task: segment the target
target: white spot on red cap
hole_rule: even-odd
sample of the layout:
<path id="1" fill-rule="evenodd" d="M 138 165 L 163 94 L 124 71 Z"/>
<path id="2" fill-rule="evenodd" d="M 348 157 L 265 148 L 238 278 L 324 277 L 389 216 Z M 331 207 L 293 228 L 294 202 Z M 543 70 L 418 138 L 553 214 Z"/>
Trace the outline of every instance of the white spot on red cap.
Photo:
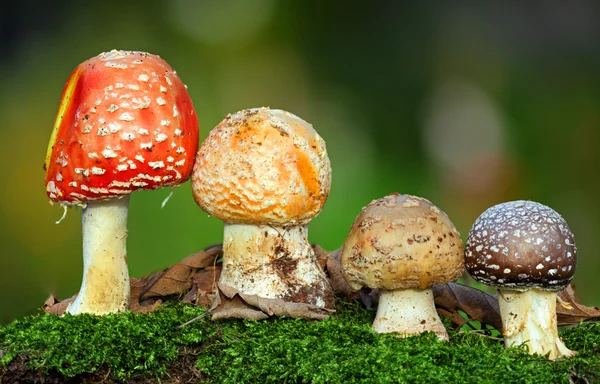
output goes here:
<path id="1" fill-rule="evenodd" d="M 161 133 L 156 136 L 156 141 L 159 143 L 166 141 L 168 138 L 167 134 Z"/>
<path id="2" fill-rule="evenodd" d="M 170 126 L 171 123 L 170 120 L 161 120 L 160 124 L 162 125 L 160 126 Z"/>
<path id="3" fill-rule="evenodd" d="M 96 167 L 92 167 L 91 172 L 95 175 L 103 175 L 106 171 L 107 170 L 102 168 Z"/>
<path id="4" fill-rule="evenodd" d="M 175 163 L 176 166 L 183 166 L 185 162 L 185 159 L 181 159 L 183 160 L 180 160 L 176 162 Z"/>
<path id="5" fill-rule="evenodd" d="M 107 67 L 117 69 L 126 69 L 128 68 L 127 64 L 109 61 L 105 63 L 106 68 Z"/>
<path id="6" fill-rule="evenodd" d="M 183 131 L 180 129 L 178 128 L 174 130 L 175 137 L 176 136 L 181 136 L 183 135 Z"/>
<path id="7" fill-rule="evenodd" d="M 184 151 L 186 150 L 182 147 L 178 147 L 180 148 L 177 148 L 176 152 L 181 154 L 182 153 L 186 152 Z"/>
<path id="8" fill-rule="evenodd" d="M 138 154 L 134 157 L 134 158 L 140 162 L 143 163 L 145 162 L 145 158 L 142 155 Z"/>
<path id="9" fill-rule="evenodd" d="M 89 152 L 88 155 L 89 158 L 92 159 L 97 159 L 99 157 L 97 153 L 95 152 Z"/>
<path id="10" fill-rule="evenodd" d="M 134 119 L 133 115 L 130 113 L 128 112 L 124 112 L 126 113 L 122 113 L 119 117 L 119 120 L 126 121 L 133 121 Z"/>
<path id="11" fill-rule="evenodd" d="M 132 101 L 134 104 L 133 108 L 136 109 L 143 109 L 148 108 L 151 103 L 151 99 L 147 96 L 142 97 L 144 98 L 133 98 Z"/>
<path id="12" fill-rule="evenodd" d="M 114 133 L 118 132 L 122 128 L 120 124 L 115 122 L 112 122 L 107 125 L 110 132 L 110 133 Z"/>
<path id="13" fill-rule="evenodd" d="M 173 107 L 173 117 L 177 117 L 179 116 L 179 112 L 177 107 L 175 104 Z"/>
<path id="14" fill-rule="evenodd" d="M 119 109 L 119 107 L 115 104 L 111 104 L 106 110 L 111 113 Z"/>
<path id="15" fill-rule="evenodd" d="M 124 181 L 113 180 L 109 185 L 109 187 L 122 187 L 126 188 L 130 187 L 131 183 L 132 182 Z"/>
<path id="16" fill-rule="evenodd" d="M 164 168 L 163 167 L 165 166 L 163 161 L 158 161 L 154 162 L 148 162 L 148 165 L 154 169 Z"/>
<path id="17" fill-rule="evenodd" d="M 129 168 L 128 165 L 129 164 L 118 164 L 117 167 L 117 171 L 125 171 Z"/>
<path id="18" fill-rule="evenodd" d="M 146 74 L 140 74 L 138 77 L 139 82 L 140 81 L 147 82 L 149 81 L 149 76 Z"/>
<path id="19" fill-rule="evenodd" d="M 107 159 L 112 158 L 114 158 L 118 156 L 116 152 L 111 148 L 109 147 L 107 147 L 101 152 L 103 157 Z M 93 168 L 92 171 L 93 173 Z"/>
<path id="20" fill-rule="evenodd" d="M 133 90 L 138 90 L 140 89 L 138 85 L 134 84 L 129 84 L 128 83 L 127 88 Z"/>
<path id="21" fill-rule="evenodd" d="M 164 93 L 168 92 L 167 91 L 167 88 L 161 85 L 160 86 L 160 91 Z"/>
<path id="22" fill-rule="evenodd" d="M 96 99 L 95 104 L 97 106 L 101 104 L 102 100 L 100 99 Z"/>
<path id="23" fill-rule="evenodd" d="M 134 140 L 135 136 L 132 132 L 124 132 L 121 134 L 121 138 L 125 141 L 129 141 L 127 142 Z"/>
<path id="24" fill-rule="evenodd" d="M 161 106 L 165 105 L 166 103 L 165 99 L 161 97 L 157 97 L 156 100 L 157 104 L 159 104 Z"/>
<path id="25" fill-rule="evenodd" d="M 140 147 L 143 149 L 151 150 L 150 149 L 152 148 L 153 144 L 152 142 L 147 142 L 149 143 L 140 143 Z"/>

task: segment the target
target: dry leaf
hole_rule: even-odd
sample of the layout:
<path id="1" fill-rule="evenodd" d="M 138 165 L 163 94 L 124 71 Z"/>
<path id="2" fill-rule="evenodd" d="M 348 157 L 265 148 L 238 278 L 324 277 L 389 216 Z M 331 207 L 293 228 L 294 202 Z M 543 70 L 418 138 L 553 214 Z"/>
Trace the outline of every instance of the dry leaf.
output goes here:
<path id="1" fill-rule="evenodd" d="M 444 316 L 450 317 L 453 323 L 459 327 L 468 322 L 458 312 L 459 310 L 464 312 L 468 316 L 470 320 L 476 320 L 482 323 L 490 325 L 497 329 L 502 329 L 502 326 L 498 302 L 497 298 L 484 292 L 474 288 L 454 283 L 433 285 L 433 291 L 435 303 L 439 313 Z"/>
<path id="2" fill-rule="evenodd" d="M 216 267 L 207 267 L 204 271 L 195 273 L 192 277 L 192 287 L 190 290 L 182 300 L 182 302 L 185 302 L 208 308 L 212 305 L 215 298 L 215 293 L 217 289 L 217 283 L 219 279 L 221 270 L 221 265 L 217 265 Z"/>
<path id="3" fill-rule="evenodd" d="M 321 308 L 314 305 L 303 303 L 293 303 L 287 302 L 281 299 L 270 299 L 264 298 L 254 295 L 249 295 L 241 293 L 234 288 L 220 284 L 218 284 L 218 295 L 213 305 L 210 310 L 212 314 L 212 320 L 227 318 L 248 318 L 247 315 L 264 318 L 271 316 L 283 316 L 295 318 L 302 318 L 319 320 L 327 318 L 336 311 Z M 256 311 L 263 313 L 264 317 Z"/>
<path id="4" fill-rule="evenodd" d="M 596 307 L 588 307 L 577 302 L 573 285 L 571 284 L 564 290 L 558 292 L 558 298 L 569 306 L 561 305 L 559 300 L 557 307 L 557 321 L 559 326 L 566 325 L 576 324 L 584 320 L 587 320 L 595 318 L 600 318 L 600 308 Z"/>
<path id="5" fill-rule="evenodd" d="M 56 299 L 55 295 L 51 294 L 49 298 L 43 303 L 42 309 L 47 313 L 54 314 L 60 316 L 64 314 L 67 308 L 75 299 L 76 295 L 72 296 L 71 298 L 60 301 Z"/>
<path id="6" fill-rule="evenodd" d="M 335 292 L 343 295 L 348 300 L 356 300 L 359 298 L 359 294 L 350 287 L 343 276 L 340 260 L 341 258 L 341 249 L 339 249 L 330 253 L 326 263 L 326 272 L 330 280 L 330 284 Z"/>
<path id="7" fill-rule="evenodd" d="M 196 273 L 201 269 L 215 265 L 216 260 L 222 253 L 222 247 L 218 245 L 193 253 L 178 263 L 160 272 L 154 274 L 149 277 L 141 278 L 145 283 L 142 291 L 140 295 L 140 301 L 148 298 L 161 297 L 178 294 L 189 290 L 192 286 L 192 275 Z"/>
<path id="8" fill-rule="evenodd" d="M 320 266 L 322 270 L 325 270 L 326 266 L 327 263 L 330 256 L 330 253 L 326 251 L 321 247 L 319 245 L 313 244 L 312 243 L 312 247 L 316 257 L 318 265 Z"/>

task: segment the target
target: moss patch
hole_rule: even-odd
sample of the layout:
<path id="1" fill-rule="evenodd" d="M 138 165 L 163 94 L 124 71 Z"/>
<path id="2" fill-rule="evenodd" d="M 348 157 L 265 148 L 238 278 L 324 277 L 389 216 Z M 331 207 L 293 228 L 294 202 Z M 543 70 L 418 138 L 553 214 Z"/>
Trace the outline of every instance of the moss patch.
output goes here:
<path id="1" fill-rule="evenodd" d="M 563 339 L 569 348 L 580 351 L 579 355 L 572 359 L 551 362 L 539 356 L 530 356 L 519 348 L 504 349 L 501 341 L 484 337 L 475 332 L 450 332 L 451 343 L 438 342 L 433 333 L 399 340 L 396 336 L 375 334 L 370 327 L 374 312 L 343 301 L 338 307 L 338 313 L 329 320 L 316 322 L 288 319 L 257 321 L 228 320 L 214 323 L 205 318 L 179 329 L 179 325 L 203 313 L 203 309 L 181 304 L 167 305 L 152 314 L 130 313 L 100 317 L 84 315 L 59 317 L 44 314 L 25 318 L 0 328 L 0 382 L 32 381 L 65 382 L 72 378 L 85 382 L 154 382 L 187 382 L 210 381 L 221 383 L 288 382 L 298 383 L 355 382 L 375 383 L 390 382 L 426 383 L 451 382 L 478 383 L 537 383 L 600 382 L 600 323 L 586 323 L 562 332 Z"/>

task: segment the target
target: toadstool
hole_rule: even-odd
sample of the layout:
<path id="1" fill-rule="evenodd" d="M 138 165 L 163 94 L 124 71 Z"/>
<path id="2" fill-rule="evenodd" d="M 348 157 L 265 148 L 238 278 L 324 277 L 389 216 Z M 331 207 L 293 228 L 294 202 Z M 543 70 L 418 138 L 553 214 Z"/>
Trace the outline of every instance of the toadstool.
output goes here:
<path id="1" fill-rule="evenodd" d="M 72 72 L 64 88 L 45 160 L 46 188 L 49 199 L 64 206 L 79 206 L 83 208 L 82 220 L 84 270 L 81 288 L 76 299 L 67 310 L 71 314 L 85 313 L 102 314 L 126 310 L 129 299 L 129 278 L 126 257 L 127 218 L 129 194 L 137 190 L 152 189 L 180 184 L 189 178 L 198 144 L 198 121 L 189 95 L 184 85 L 173 69 L 159 57 L 148 53 L 112 50 L 85 61 Z"/>
<path id="2" fill-rule="evenodd" d="M 342 271 L 347 282 L 353 289 L 358 290 L 363 287 L 380 290 L 379 304 L 373 327 L 379 333 L 397 332 L 402 336 L 413 335 L 432 330 L 441 340 L 448 340 L 448 334 L 436 311 L 431 287 L 435 284 L 447 283 L 455 280 L 463 274 L 463 245 L 459 234 L 447 215 L 426 199 L 409 195 L 391 194 L 380 199 L 372 201 L 357 217 L 343 246 L 341 258 Z"/>
<path id="3" fill-rule="evenodd" d="M 514 201 L 496 205 L 485 211 L 475 222 L 470 232 L 466 243 L 465 264 L 467 270 L 475 280 L 497 288 L 503 327 L 505 346 L 527 344 L 530 353 L 546 354 L 550 359 L 573 356 L 575 352 L 568 349 L 557 334 L 556 306 L 557 298 L 556 292 L 566 287 L 572 279 L 575 271 L 577 249 L 571 232 L 565 220 L 554 210 L 542 204 L 530 201 Z"/>
<path id="4" fill-rule="evenodd" d="M 290 113 L 278 109 L 255 108 L 245 110 L 229 115 L 212 130 L 198 152 L 192 177 L 193 194 L 198 205 L 211 216 L 215 216 L 224 222 L 223 255 L 223 267 L 218 284 L 220 292 L 227 290 L 243 295 L 298 304 L 307 310 L 297 313 L 297 317 L 310 317 L 314 309 L 333 309 L 334 295 L 324 272 L 320 267 L 307 238 L 307 224 L 321 211 L 330 190 L 331 170 L 325 143 L 309 123 Z M 285 310 L 279 311 L 274 307 L 272 315 L 290 314 Z"/>

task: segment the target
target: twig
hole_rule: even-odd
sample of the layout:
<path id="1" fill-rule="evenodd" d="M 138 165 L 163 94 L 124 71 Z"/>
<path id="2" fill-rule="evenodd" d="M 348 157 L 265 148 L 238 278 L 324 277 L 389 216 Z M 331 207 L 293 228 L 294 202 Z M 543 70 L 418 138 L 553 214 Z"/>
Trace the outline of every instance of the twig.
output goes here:
<path id="1" fill-rule="evenodd" d="M 198 316 L 178 326 L 177 329 L 180 329 L 188 325 L 205 317 L 211 313 L 207 311 L 201 315 Z"/>

